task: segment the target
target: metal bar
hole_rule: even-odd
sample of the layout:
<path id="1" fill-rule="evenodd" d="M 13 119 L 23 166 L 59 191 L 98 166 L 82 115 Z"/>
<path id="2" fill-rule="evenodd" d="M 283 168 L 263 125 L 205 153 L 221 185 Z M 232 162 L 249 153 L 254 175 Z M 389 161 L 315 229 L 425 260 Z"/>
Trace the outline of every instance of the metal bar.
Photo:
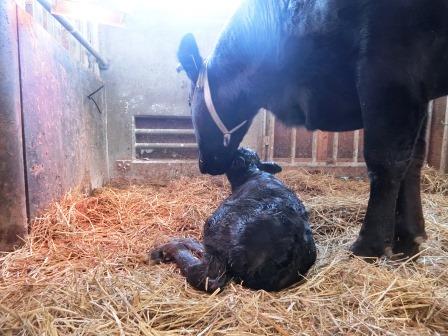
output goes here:
<path id="1" fill-rule="evenodd" d="M 194 135 L 194 130 L 192 129 L 135 129 L 135 133 L 138 134 L 161 134 L 180 135 Z"/>
<path id="2" fill-rule="evenodd" d="M 433 113 L 434 102 L 435 101 L 431 100 L 428 105 L 427 124 L 425 143 L 426 144 L 425 155 L 425 164 L 429 163 L 428 162 L 429 154 L 429 150 L 430 146 L 432 129 Z"/>
<path id="3" fill-rule="evenodd" d="M 356 163 L 360 160 L 358 159 L 359 155 L 359 149 L 360 131 L 358 130 L 354 132 L 354 149 L 353 158 L 353 162 Z"/>
<path id="4" fill-rule="evenodd" d="M 440 168 L 440 172 L 444 173 L 448 173 L 448 97 L 446 97 L 446 105 L 445 116 L 444 129 L 443 136 L 441 157 Z"/>
<path id="5" fill-rule="evenodd" d="M 297 146 L 296 147 L 297 139 L 297 129 L 295 128 L 293 128 L 291 134 L 291 163 L 294 164 L 295 162 Z"/>
<path id="6" fill-rule="evenodd" d="M 196 143 L 136 143 L 135 146 L 137 148 L 165 148 L 169 149 L 180 148 L 198 148 L 198 147 Z"/>
<path id="7" fill-rule="evenodd" d="M 137 135 L 135 131 L 136 130 L 136 126 L 135 117 L 134 115 L 131 119 L 132 119 L 131 124 L 131 129 L 132 127 L 131 133 L 132 139 L 132 143 L 134 147 L 132 151 L 132 158 L 134 161 L 137 157 L 136 136 Z"/>
<path id="8" fill-rule="evenodd" d="M 101 70 L 106 70 L 109 68 L 109 64 L 106 59 L 102 57 L 84 37 L 75 29 L 74 25 L 63 17 L 52 13 L 52 7 L 50 3 L 46 0 L 37 0 L 42 6 L 46 10 L 74 37 L 88 52 L 94 56 Z"/>

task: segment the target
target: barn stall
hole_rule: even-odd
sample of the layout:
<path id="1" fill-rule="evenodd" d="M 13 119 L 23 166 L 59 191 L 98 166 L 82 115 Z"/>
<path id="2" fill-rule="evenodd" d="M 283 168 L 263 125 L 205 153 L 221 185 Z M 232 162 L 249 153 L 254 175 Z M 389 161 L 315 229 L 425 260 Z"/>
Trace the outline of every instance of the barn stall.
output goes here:
<path id="1" fill-rule="evenodd" d="M 308 132 L 302 129 L 286 128 L 267 111 L 260 112 L 243 144 L 254 149 L 265 159 L 278 161 L 285 169 L 280 178 L 299 195 L 309 209 L 313 231 L 318 247 L 318 260 L 303 283 L 278 293 L 249 290 L 235 283 L 212 295 L 200 293 L 188 286 L 174 266 L 148 264 L 147 251 L 174 236 L 201 237 L 203 222 L 230 192 L 226 178 L 200 176 L 197 166 L 197 148 L 187 101 L 189 85 L 186 75 L 176 73 L 176 48 L 185 32 L 194 32 L 207 54 L 238 1 L 109 1 L 3 0 L 0 4 L 0 136 L 0 246 L 2 250 L 0 284 L 0 329 L 4 335 L 221 335 L 445 335 L 448 329 L 448 165 L 448 110 L 446 97 L 430 103 L 427 165 L 422 182 L 425 214 L 429 236 L 418 262 L 395 262 L 383 259 L 371 264 L 349 256 L 348 248 L 355 238 L 365 212 L 368 190 L 362 153 L 363 131 L 343 133 Z"/>

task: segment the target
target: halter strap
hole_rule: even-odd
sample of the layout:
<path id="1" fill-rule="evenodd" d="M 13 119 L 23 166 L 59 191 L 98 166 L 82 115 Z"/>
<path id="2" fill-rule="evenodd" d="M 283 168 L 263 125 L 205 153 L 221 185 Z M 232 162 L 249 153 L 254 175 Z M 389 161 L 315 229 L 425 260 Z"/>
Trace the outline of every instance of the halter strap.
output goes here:
<path id="1" fill-rule="evenodd" d="M 199 76 L 198 81 L 198 88 L 203 84 L 204 94 L 204 98 L 207 109 L 212 119 L 216 125 L 223 135 L 224 140 L 223 144 L 226 148 L 230 143 L 231 138 L 232 134 L 237 131 L 247 123 L 247 119 L 229 131 L 227 127 L 226 127 L 222 120 L 219 116 L 214 105 L 211 94 L 208 78 L 207 60 L 205 60 L 203 68 Z"/>

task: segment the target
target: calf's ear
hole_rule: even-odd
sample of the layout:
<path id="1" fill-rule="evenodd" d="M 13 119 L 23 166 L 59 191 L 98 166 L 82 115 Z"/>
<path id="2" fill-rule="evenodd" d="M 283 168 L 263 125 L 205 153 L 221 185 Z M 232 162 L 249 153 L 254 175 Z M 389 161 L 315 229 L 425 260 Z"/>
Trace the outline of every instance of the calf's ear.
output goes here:
<path id="1" fill-rule="evenodd" d="M 276 163 L 272 162 L 262 162 L 259 168 L 259 169 L 269 173 L 272 174 L 276 174 L 281 172 L 282 171 L 282 167 Z"/>
<path id="2" fill-rule="evenodd" d="M 182 67 L 185 71 L 192 82 L 196 84 L 203 61 L 201 56 L 199 50 L 197 43 L 193 34 L 189 33 L 183 37 L 178 48 L 177 57 Z"/>

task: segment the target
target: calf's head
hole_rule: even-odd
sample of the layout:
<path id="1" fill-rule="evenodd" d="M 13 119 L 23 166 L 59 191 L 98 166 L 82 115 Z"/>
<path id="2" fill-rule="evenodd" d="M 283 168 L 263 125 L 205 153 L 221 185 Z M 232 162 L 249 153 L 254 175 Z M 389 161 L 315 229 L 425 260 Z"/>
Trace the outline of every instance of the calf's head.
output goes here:
<path id="1" fill-rule="evenodd" d="M 179 62 L 191 81 L 191 87 L 189 100 L 196 137 L 199 149 L 199 167 L 201 172 L 216 175 L 225 173 L 229 168 L 240 144 L 250 125 L 251 121 L 257 110 L 250 101 L 245 89 L 245 81 L 247 76 L 241 76 L 236 68 L 227 66 L 221 67 L 222 60 L 218 57 L 212 57 L 209 61 L 204 61 L 200 54 L 195 38 L 192 34 L 185 35 L 180 44 L 177 55 Z"/>
<path id="2" fill-rule="evenodd" d="M 282 171 L 282 169 L 278 164 L 271 162 L 265 162 L 261 161 L 257 153 L 249 149 L 245 148 L 240 148 L 236 153 L 233 159 L 232 163 L 230 167 L 226 172 L 226 174 L 233 188 L 237 187 L 244 183 L 255 173 L 259 172 L 260 170 L 267 172 L 271 174 L 276 174 Z"/>

